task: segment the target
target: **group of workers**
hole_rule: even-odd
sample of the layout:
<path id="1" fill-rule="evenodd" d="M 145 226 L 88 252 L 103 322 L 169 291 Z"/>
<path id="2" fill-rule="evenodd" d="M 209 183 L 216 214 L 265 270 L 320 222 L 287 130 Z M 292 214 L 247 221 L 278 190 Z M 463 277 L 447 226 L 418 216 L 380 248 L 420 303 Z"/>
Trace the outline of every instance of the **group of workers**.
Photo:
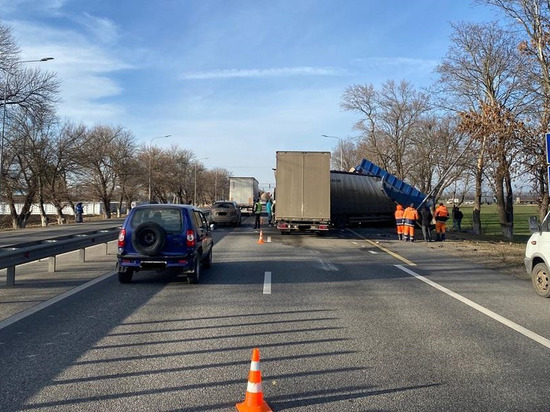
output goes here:
<path id="1" fill-rule="evenodd" d="M 424 239 L 427 242 L 432 241 L 431 228 L 434 219 L 435 221 L 436 241 L 445 241 L 446 233 L 446 222 L 449 217 L 449 212 L 444 204 L 440 203 L 436 208 L 433 216 L 428 206 L 424 205 L 419 214 L 413 202 L 405 210 L 399 203 L 396 208 L 395 216 L 398 239 L 401 240 L 414 242 L 415 226 L 418 220 L 421 225 Z"/>

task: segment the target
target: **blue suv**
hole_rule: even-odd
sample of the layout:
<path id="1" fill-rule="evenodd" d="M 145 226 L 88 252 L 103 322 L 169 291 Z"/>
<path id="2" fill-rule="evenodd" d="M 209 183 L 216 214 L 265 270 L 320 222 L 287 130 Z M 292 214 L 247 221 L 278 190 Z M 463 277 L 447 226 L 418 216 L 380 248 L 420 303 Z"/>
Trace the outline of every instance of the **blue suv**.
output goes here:
<path id="1" fill-rule="evenodd" d="M 201 267 L 208 268 L 212 265 L 213 240 L 210 227 L 203 212 L 195 207 L 187 205 L 165 204 L 148 204 L 138 206 L 132 209 L 123 224 L 119 234 L 116 271 L 117 270 L 120 283 L 130 283 L 135 272 L 141 270 L 177 268 L 186 275 L 189 283 L 195 283 L 199 280 Z"/>

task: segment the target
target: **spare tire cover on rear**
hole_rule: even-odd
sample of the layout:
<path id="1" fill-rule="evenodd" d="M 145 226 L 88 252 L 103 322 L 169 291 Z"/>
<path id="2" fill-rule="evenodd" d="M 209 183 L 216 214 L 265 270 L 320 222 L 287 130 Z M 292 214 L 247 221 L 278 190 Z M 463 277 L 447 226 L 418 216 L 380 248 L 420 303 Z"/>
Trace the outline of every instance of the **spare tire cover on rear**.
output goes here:
<path id="1" fill-rule="evenodd" d="M 166 232 L 163 227 L 156 223 L 152 222 L 146 222 L 139 225 L 132 234 L 132 244 L 137 251 L 145 255 L 152 256 L 158 254 L 164 247 L 166 239 Z"/>

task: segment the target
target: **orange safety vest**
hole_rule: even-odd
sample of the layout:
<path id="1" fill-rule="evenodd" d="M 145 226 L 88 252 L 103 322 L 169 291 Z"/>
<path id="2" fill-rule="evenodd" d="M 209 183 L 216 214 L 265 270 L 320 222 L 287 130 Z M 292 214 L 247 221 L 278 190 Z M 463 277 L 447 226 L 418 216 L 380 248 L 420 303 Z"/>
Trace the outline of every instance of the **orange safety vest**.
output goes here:
<path id="1" fill-rule="evenodd" d="M 406 226 L 410 226 L 414 227 L 416 221 L 419 218 L 417 210 L 413 207 L 410 207 L 410 206 L 405 209 L 404 214 L 404 222 Z"/>
<path id="2" fill-rule="evenodd" d="M 404 211 L 402 206 L 398 204 L 396 210 L 394 214 L 397 226 L 403 226 L 404 222 L 403 219 Z"/>
<path id="3" fill-rule="evenodd" d="M 435 219 L 436 221 L 445 222 L 448 220 L 449 214 L 447 208 L 443 205 L 441 205 L 437 207 L 435 211 Z"/>

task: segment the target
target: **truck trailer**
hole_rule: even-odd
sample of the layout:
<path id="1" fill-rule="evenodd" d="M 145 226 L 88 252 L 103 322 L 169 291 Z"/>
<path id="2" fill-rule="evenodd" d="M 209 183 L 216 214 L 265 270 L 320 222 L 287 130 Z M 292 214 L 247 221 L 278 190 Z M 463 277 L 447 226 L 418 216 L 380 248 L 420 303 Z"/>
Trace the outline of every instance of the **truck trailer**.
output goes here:
<path id="1" fill-rule="evenodd" d="M 387 195 L 383 186 L 383 180 L 379 177 L 349 172 L 331 171 L 331 188 L 330 192 L 331 204 L 331 223 L 336 227 L 343 227 L 349 225 L 359 225 L 377 223 L 377 224 L 388 223 L 394 224 L 395 220 L 394 216 L 395 204 Z"/>
<path id="2" fill-rule="evenodd" d="M 230 187 L 229 192 L 229 201 L 235 201 L 242 212 L 252 214 L 254 205 L 254 200 L 260 197 L 259 188 L 259 182 L 253 177 L 229 177 L 229 183 Z"/>
<path id="3" fill-rule="evenodd" d="M 330 163 L 330 152 L 277 151 L 276 156 L 276 163 L 275 220 L 277 229 L 283 234 L 299 231 L 310 231 L 320 234 L 328 231 L 330 224 L 330 190 L 331 186 Z"/>

